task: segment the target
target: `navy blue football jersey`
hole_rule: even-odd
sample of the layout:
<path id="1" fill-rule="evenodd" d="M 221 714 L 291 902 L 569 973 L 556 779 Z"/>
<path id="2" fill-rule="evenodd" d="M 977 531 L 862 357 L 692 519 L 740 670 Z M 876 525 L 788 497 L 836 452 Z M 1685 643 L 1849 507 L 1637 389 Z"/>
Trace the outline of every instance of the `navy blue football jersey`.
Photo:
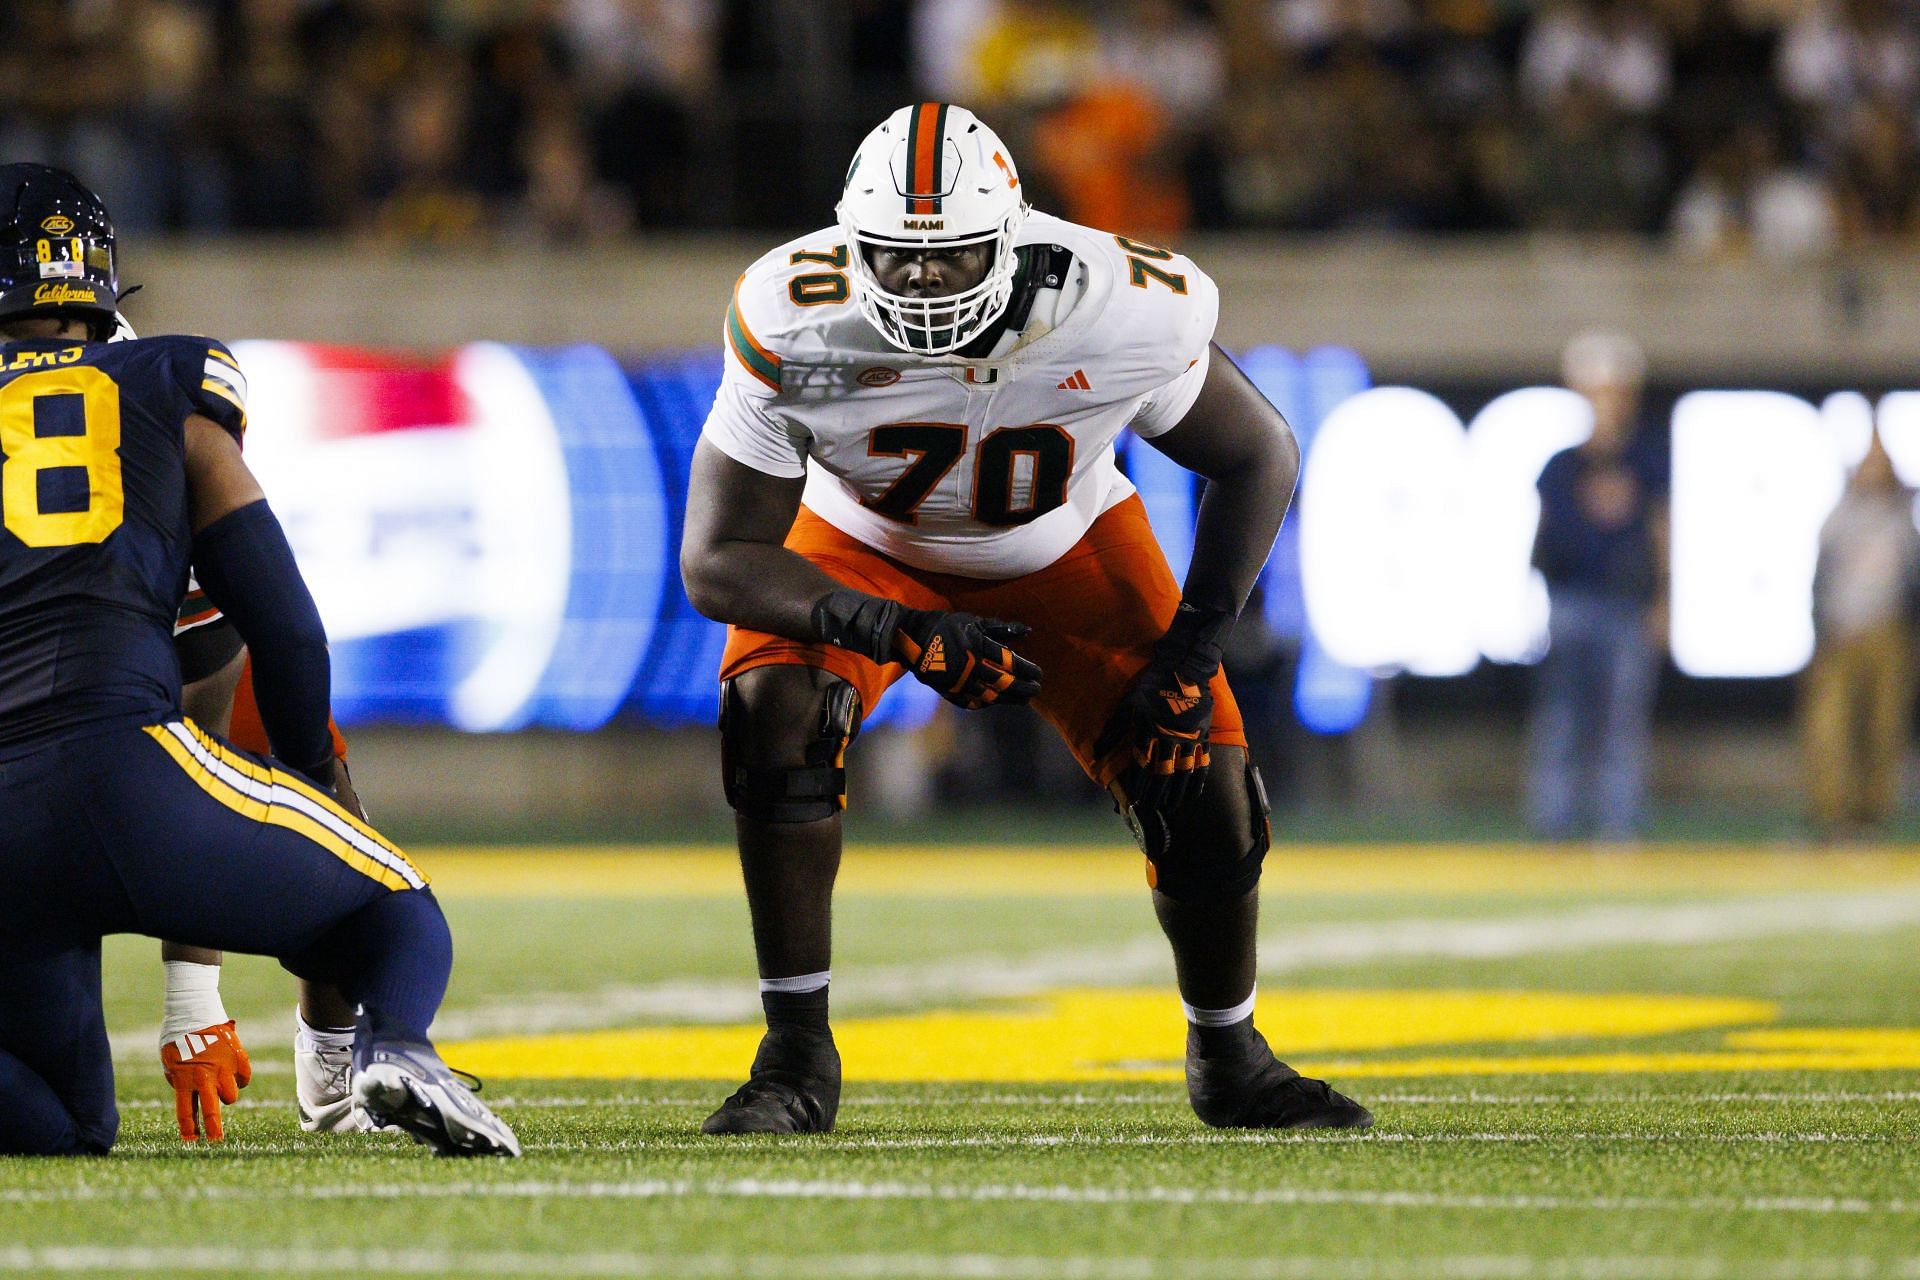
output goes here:
<path id="1" fill-rule="evenodd" d="M 184 461 L 184 423 L 191 414 L 204 415 L 239 437 L 245 429 L 246 382 L 227 347 L 205 338 L 172 336 L 107 344 L 48 339 L 0 343 L 0 629 L 0 754 L 6 755 L 84 726 L 156 722 L 177 711 L 181 686 L 171 633 L 189 573 L 191 538 Z"/>

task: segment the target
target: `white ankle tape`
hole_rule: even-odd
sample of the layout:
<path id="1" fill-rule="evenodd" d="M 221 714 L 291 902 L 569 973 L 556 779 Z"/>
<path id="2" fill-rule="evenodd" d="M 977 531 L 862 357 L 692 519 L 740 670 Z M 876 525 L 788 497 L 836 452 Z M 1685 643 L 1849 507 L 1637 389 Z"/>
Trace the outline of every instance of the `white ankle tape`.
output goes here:
<path id="1" fill-rule="evenodd" d="M 769 979 L 763 978 L 759 980 L 759 989 L 761 993 L 803 994 L 825 988 L 830 984 L 831 970 L 811 974 Z"/>
<path id="2" fill-rule="evenodd" d="M 1203 1009 L 1181 1002 L 1188 1022 L 1201 1027 L 1224 1027 L 1233 1025 L 1251 1016 L 1254 1010 L 1257 993 L 1257 985 L 1244 1001 L 1225 1009 Z"/>

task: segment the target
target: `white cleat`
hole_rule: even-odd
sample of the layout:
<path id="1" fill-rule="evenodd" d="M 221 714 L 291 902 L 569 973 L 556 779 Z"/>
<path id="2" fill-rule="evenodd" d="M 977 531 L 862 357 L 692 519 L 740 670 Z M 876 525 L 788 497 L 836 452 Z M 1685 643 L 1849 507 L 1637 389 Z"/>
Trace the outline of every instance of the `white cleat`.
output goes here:
<path id="1" fill-rule="evenodd" d="M 371 1131 L 376 1127 L 354 1096 L 352 1086 L 352 1049 L 350 1043 L 336 1047 L 321 1044 L 297 1017 L 293 1053 L 299 1123 L 302 1130 L 312 1133 L 354 1133 Z"/>
<path id="2" fill-rule="evenodd" d="M 443 1156 L 519 1156 L 522 1148 L 512 1130 L 474 1096 L 474 1088 L 460 1081 L 427 1044 L 395 1042 L 373 1046 L 364 1068 L 353 1077 L 353 1095 L 376 1125 L 394 1125 Z"/>

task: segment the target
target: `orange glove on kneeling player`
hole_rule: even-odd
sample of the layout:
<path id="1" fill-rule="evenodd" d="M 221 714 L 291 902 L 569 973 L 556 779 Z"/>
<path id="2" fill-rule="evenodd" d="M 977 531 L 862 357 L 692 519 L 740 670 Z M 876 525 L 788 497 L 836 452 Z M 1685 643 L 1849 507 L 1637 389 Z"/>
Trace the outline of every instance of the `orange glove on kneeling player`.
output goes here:
<path id="1" fill-rule="evenodd" d="M 216 1142 L 224 1139 L 220 1105 L 238 1102 L 238 1091 L 251 1081 L 251 1063 L 232 1020 L 179 1035 L 161 1043 L 160 1055 L 165 1075 L 175 1094 L 176 1114 L 182 1141 L 197 1141 L 203 1128 L 205 1139 Z"/>

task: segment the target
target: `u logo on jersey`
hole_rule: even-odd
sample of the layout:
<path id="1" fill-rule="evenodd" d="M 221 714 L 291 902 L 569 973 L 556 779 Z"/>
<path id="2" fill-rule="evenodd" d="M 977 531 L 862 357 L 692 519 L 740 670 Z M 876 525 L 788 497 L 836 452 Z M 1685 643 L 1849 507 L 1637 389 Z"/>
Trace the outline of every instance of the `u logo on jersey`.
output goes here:
<path id="1" fill-rule="evenodd" d="M 970 365 L 965 367 L 964 374 L 964 379 L 968 384 L 983 385 L 991 385 L 998 381 L 999 368 L 995 367 L 982 368 Z"/>

